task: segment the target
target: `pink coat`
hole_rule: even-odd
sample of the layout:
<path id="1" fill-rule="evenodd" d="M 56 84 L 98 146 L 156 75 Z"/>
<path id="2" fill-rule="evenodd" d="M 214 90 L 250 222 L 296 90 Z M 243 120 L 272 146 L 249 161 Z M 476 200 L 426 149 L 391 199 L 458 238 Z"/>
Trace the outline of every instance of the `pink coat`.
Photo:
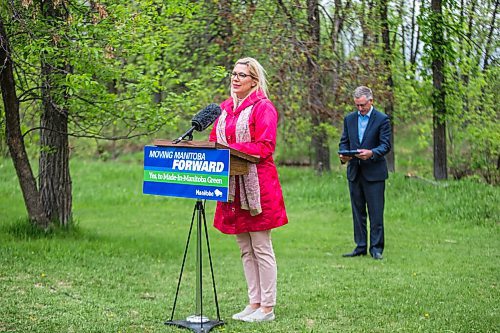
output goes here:
<path id="1" fill-rule="evenodd" d="M 241 233 L 267 230 L 281 226 L 288 223 L 281 187 L 279 182 L 277 170 L 272 155 L 275 149 L 278 114 L 272 102 L 266 98 L 262 92 L 256 91 L 246 98 L 240 106 L 233 113 L 233 102 L 231 98 L 221 103 L 221 108 L 227 112 L 226 125 L 226 139 L 230 147 L 248 154 L 260 156 L 260 162 L 256 165 L 259 179 L 262 213 L 252 217 L 248 211 L 240 208 L 239 184 L 236 184 L 236 193 L 234 202 L 230 203 L 218 202 L 214 219 L 214 226 L 224 234 L 237 234 Z M 252 104 L 254 105 L 249 119 L 249 125 L 251 137 L 251 142 L 243 143 L 235 143 L 235 137 L 236 123 L 241 111 Z M 210 141 L 217 141 L 216 128 L 218 119 L 214 125 L 210 135 Z"/>

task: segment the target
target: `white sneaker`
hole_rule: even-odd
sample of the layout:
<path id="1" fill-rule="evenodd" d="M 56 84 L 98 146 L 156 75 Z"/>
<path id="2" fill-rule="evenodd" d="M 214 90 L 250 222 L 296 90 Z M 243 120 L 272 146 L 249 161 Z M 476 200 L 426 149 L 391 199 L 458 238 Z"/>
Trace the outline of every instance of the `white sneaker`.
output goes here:
<path id="1" fill-rule="evenodd" d="M 255 309 L 253 308 L 249 305 L 247 305 L 244 310 L 238 313 L 237 313 L 232 316 L 232 319 L 237 320 L 244 320 L 243 318 L 247 316 L 252 314 L 260 308 Z"/>
<path id="2" fill-rule="evenodd" d="M 255 311 L 251 314 L 244 317 L 242 320 L 246 322 L 256 322 L 271 321 L 275 319 L 274 311 L 272 309 L 270 313 L 265 313 L 260 307 L 259 309 Z"/>

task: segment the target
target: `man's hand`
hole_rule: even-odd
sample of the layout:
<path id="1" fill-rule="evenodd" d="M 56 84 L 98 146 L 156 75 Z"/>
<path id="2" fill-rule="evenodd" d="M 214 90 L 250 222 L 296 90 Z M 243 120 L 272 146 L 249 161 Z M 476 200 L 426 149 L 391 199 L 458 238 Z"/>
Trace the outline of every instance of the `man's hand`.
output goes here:
<path id="1" fill-rule="evenodd" d="M 364 149 L 358 149 L 359 154 L 354 155 L 359 159 L 366 160 L 370 159 L 373 155 L 373 154 L 372 150 Z"/>
<path id="2" fill-rule="evenodd" d="M 342 164 L 345 164 L 346 163 L 354 157 L 350 156 L 345 156 L 341 154 L 339 154 L 339 158 L 340 158 Z"/>

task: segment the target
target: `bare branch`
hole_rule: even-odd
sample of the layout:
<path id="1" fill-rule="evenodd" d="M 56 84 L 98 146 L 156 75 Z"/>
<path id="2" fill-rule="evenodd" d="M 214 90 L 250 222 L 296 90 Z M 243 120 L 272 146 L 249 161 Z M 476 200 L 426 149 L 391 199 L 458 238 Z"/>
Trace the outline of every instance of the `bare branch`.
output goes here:
<path id="1" fill-rule="evenodd" d="M 114 136 L 109 136 L 94 134 L 79 134 L 64 132 L 52 129 L 47 127 L 40 126 L 32 128 L 25 132 L 22 136 L 24 138 L 28 134 L 33 131 L 38 130 L 46 130 L 54 132 L 63 135 L 79 138 L 88 138 L 113 141 L 125 140 L 137 137 L 150 135 L 158 132 L 162 128 L 160 127 L 149 131 L 133 134 L 132 133 L 135 128 L 131 129 L 126 135 Z M 98 131 L 99 134 L 102 131 Z"/>

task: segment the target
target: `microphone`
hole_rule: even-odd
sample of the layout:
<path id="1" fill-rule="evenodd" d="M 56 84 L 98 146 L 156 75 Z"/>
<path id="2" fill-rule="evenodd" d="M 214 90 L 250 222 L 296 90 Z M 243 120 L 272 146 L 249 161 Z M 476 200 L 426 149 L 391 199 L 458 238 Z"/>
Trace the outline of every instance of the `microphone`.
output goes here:
<path id="1" fill-rule="evenodd" d="M 201 132 L 211 125 L 220 115 L 222 111 L 218 104 L 212 103 L 206 107 L 197 114 L 192 118 L 192 126 L 194 126 L 196 130 Z"/>
<path id="2" fill-rule="evenodd" d="M 218 118 L 222 111 L 220 107 L 216 103 L 212 103 L 197 113 L 192 119 L 191 123 L 192 127 L 181 136 L 172 142 L 175 144 L 179 143 L 183 139 L 188 136 L 192 139 L 192 132 L 195 130 L 200 132 L 204 130 L 208 127 Z"/>

